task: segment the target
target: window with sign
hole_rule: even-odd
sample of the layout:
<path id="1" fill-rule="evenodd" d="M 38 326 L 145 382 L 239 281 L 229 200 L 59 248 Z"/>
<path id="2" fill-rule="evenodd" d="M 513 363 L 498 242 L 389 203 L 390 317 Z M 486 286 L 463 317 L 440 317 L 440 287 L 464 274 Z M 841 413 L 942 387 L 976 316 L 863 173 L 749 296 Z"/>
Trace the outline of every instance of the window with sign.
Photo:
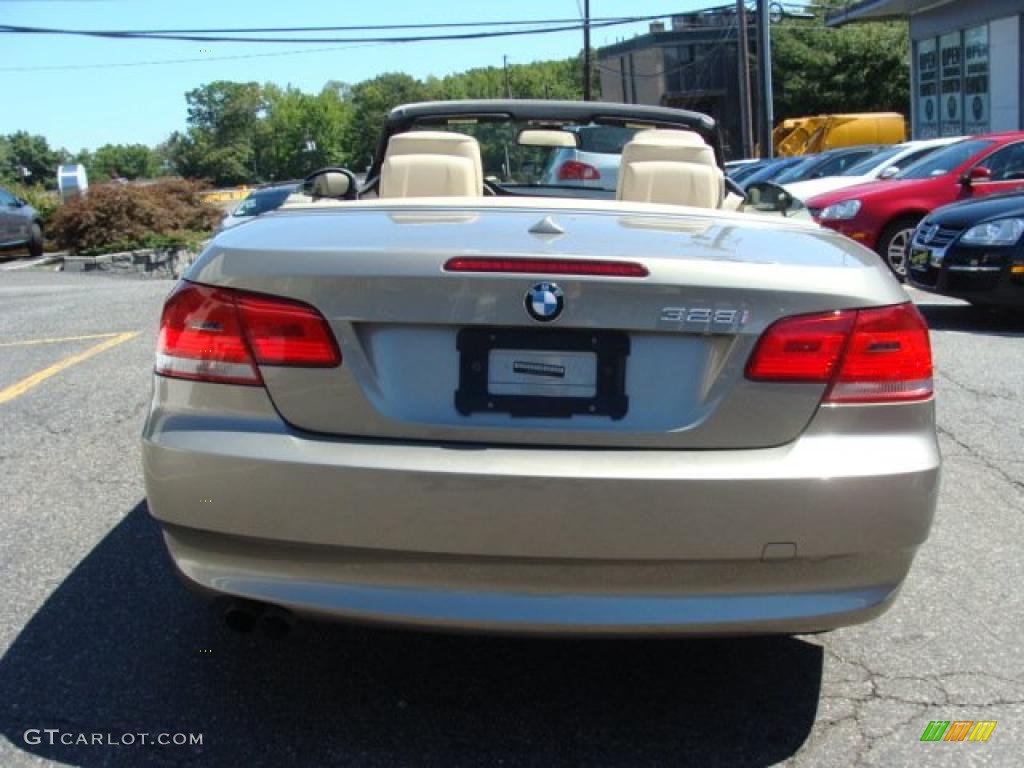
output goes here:
<path id="1" fill-rule="evenodd" d="M 962 105 L 962 54 L 961 33 L 958 31 L 941 36 L 940 41 L 940 93 L 940 134 L 944 136 L 955 136 L 963 133 Z"/>
<path id="2" fill-rule="evenodd" d="M 987 24 L 964 31 L 964 88 L 963 107 L 965 132 L 973 134 L 987 132 L 990 128 L 989 48 Z"/>
<path id="3" fill-rule="evenodd" d="M 934 138 L 939 135 L 938 94 L 938 75 L 937 44 L 935 38 L 926 40 L 922 40 L 917 43 L 917 80 L 918 94 L 916 115 L 917 121 L 917 131 L 916 135 L 920 138 Z"/>

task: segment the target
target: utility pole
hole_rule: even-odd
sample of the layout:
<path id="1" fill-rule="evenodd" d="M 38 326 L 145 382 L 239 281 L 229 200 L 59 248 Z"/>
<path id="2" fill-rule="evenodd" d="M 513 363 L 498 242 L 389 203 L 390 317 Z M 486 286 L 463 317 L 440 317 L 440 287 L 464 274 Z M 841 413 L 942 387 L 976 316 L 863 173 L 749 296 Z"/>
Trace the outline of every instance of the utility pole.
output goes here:
<path id="1" fill-rule="evenodd" d="M 753 143 L 751 90 L 749 63 L 749 45 L 746 8 L 746 0 L 737 0 L 738 45 L 737 54 L 739 85 L 738 89 L 740 104 L 740 134 L 741 150 L 743 158 L 749 158 L 753 156 Z"/>
<path id="2" fill-rule="evenodd" d="M 511 99 L 512 97 L 509 75 L 508 62 L 508 55 L 503 55 L 504 80 L 505 84 L 506 98 Z"/>
<path id="3" fill-rule="evenodd" d="M 583 97 L 584 101 L 592 101 L 591 74 L 590 30 L 590 4 L 589 0 L 584 0 L 584 18 L 583 22 L 584 42 L 584 51 L 583 64 L 584 68 L 583 77 Z"/>
<path id="4" fill-rule="evenodd" d="M 759 43 L 758 49 L 759 61 L 761 101 L 759 139 L 762 158 L 771 158 L 773 154 L 772 137 L 772 131 L 774 119 L 773 110 L 769 2 L 765 0 L 757 0 Z"/>

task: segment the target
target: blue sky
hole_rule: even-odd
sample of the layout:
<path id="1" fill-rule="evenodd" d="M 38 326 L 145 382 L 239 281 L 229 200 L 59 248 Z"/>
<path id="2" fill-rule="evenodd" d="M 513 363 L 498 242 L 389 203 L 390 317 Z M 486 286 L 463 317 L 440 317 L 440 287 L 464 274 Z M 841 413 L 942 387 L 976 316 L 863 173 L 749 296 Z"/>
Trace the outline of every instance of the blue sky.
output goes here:
<path id="1" fill-rule="evenodd" d="M 421 78 L 501 63 L 505 54 L 513 64 L 575 55 L 583 45 L 580 32 L 474 41 L 362 46 L 328 46 L 337 49 L 292 54 L 305 48 L 301 44 L 201 43 L 169 41 L 128 41 L 44 35 L 1 35 L 0 80 L 3 84 L 0 135 L 19 130 L 45 135 L 52 145 L 75 151 L 108 143 L 157 143 L 186 124 L 185 91 L 215 79 L 270 82 L 316 92 L 329 79 L 354 83 L 387 71 L 404 71 Z M 582 0 L 519 0 L 513 3 L 455 2 L 451 0 L 381 0 L 374 2 L 251 0 L 0 0 L 0 24 L 85 29 L 139 29 L 273 27 L 515 20 L 577 17 Z M 717 4 L 699 0 L 591 0 L 592 17 L 670 14 Z M 646 30 L 646 23 L 594 30 L 591 43 L 598 47 Z M 283 53 L 287 54 L 228 60 L 219 57 Z M 196 58 L 186 63 L 139 63 Z"/>

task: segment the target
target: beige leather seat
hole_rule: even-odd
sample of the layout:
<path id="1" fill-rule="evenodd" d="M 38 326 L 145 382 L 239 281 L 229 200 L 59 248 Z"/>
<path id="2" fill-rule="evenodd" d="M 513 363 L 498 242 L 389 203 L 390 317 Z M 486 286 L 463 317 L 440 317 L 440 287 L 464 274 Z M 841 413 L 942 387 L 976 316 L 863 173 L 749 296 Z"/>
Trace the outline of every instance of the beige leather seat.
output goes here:
<path id="1" fill-rule="evenodd" d="M 647 130 L 636 134 L 623 150 L 617 189 L 617 199 L 621 200 L 713 208 L 720 207 L 724 198 L 724 175 L 717 165 L 712 148 L 695 132 L 680 130 Z"/>
<path id="2" fill-rule="evenodd" d="M 475 138 L 461 133 L 433 131 L 414 131 L 395 135 L 390 138 L 381 170 L 379 192 L 381 198 L 427 197 L 434 196 L 481 196 L 483 192 L 483 175 L 479 144 Z"/>

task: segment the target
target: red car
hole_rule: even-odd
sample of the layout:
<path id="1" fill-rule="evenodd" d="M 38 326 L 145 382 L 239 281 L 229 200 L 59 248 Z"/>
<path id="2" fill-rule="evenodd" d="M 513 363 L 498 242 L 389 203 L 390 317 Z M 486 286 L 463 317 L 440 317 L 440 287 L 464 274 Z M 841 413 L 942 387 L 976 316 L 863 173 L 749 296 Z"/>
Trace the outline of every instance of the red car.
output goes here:
<path id="1" fill-rule="evenodd" d="M 935 208 L 960 200 L 1013 191 L 1024 191 L 1024 131 L 974 136 L 935 151 L 891 179 L 876 181 L 823 194 L 808 199 L 805 203 L 813 217 L 822 225 L 836 230 L 875 250 L 898 277 L 905 275 L 907 249 L 916 226 L 923 217 Z"/>

